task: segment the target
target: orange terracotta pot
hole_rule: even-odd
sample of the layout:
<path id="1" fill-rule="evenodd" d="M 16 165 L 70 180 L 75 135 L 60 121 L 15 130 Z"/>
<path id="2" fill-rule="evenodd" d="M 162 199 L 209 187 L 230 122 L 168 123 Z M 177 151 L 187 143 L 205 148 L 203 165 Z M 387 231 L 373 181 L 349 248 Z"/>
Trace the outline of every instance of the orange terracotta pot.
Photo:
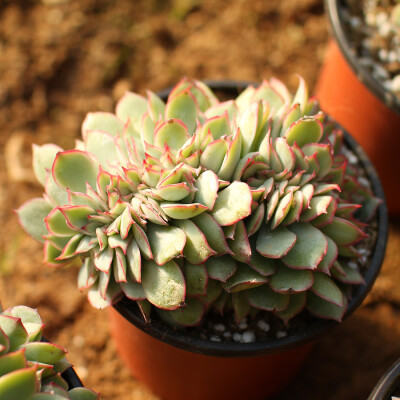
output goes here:
<path id="1" fill-rule="evenodd" d="M 400 185 L 400 165 L 398 161 L 400 154 L 400 107 L 395 97 L 385 90 L 382 85 L 360 66 L 347 40 L 342 24 L 337 0 L 327 0 L 326 4 L 334 34 L 336 40 L 331 42 L 328 47 L 325 60 L 317 83 L 316 94 L 320 102 L 321 108 L 347 130 L 354 137 L 367 153 L 378 172 L 385 191 L 389 213 L 400 217 Z"/>
<path id="2" fill-rule="evenodd" d="M 221 400 L 266 399 L 282 390 L 301 367 L 318 337 L 331 331 L 338 323 L 314 318 L 293 330 L 285 337 L 257 341 L 253 343 L 215 342 L 197 338 L 163 323 L 154 311 L 150 324 L 144 321 L 136 302 L 124 297 L 110 309 L 110 330 L 120 356 L 135 377 L 142 381 L 164 400 Z M 377 209 L 377 239 L 371 257 L 370 265 L 364 276 L 365 284 L 355 287 L 344 318 L 349 317 L 361 303 L 371 288 L 380 270 L 384 256 L 387 241 L 388 225 L 386 205 L 384 201 Z M 372 190 L 377 197 L 384 199 L 382 187 L 374 168 L 366 155 L 354 139 L 345 133 L 344 137 L 346 146 L 357 156 L 371 183 Z M 225 81 L 209 83 L 213 90 L 221 90 L 225 93 L 235 95 L 243 87 L 243 83 Z M 163 96 L 169 95 L 167 89 Z"/>
<path id="3" fill-rule="evenodd" d="M 194 353 L 174 347 L 150 336 L 130 323 L 115 310 L 110 309 L 111 333 L 116 342 L 118 353 L 133 374 L 164 400 L 221 400 L 226 399 L 235 400 L 250 399 L 255 400 L 264 399 L 277 393 L 287 384 L 298 371 L 312 347 L 312 343 L 308 343 L 281 353 L 275 353 L 259 356 L 238 358 L 218 357 Z"/>

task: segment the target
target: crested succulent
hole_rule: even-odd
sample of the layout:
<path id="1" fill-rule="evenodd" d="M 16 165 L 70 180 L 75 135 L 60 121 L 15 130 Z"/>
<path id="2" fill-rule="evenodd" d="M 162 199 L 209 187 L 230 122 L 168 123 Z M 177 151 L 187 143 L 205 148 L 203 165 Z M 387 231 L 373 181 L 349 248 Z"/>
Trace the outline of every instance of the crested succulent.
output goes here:
<path id="1" fill-rule="evenodd" d="M 36 176 L 45 189 L 44 197 L 31 200 L 17 210 L 21 223 L 28 233 L 44 243 L 45 263 L 56 267 L 79 262 L 78 286 L 81 290 L 88 289 L 88 298 L 94 307 L 103 308 L 118 300 L 122 294 L 136 301 L 146 320 L 154 307 L 163 319 L 175 325 L 194 326 L 202 323 L 208 310 L 215 308 L 222 313 L 233 309 L 238 321 L 253 310 L 271 311 L 286 322 L 304 309 L 319 317 L 340 320 L 346 310 L 349 285 L 363 283 L 362 273 L 351 262 L 359 256 L 355 244 L 366 237 L 364 221 L 370 217 L 379 202 L 357 176 L 357 170 L 348 163 L 346 153 L 342 151 L 342 132 L 319 110 L 316 100 L 308 97 L 307 87 L 302 79 L 294 97 L 278 79 L 265 80 L 259 87 L 248 86 L 236 99 L 220 102 L 210 88 L 201 82 L 184 78 L 172 89 L 166 103 L 151 91 L 145 97 L 129 92 L 118 102 L 115 114 L 102 112 L 89 113 L 83 123 L 82 136 L 75 149 L 66 151 L 53 144 L 33 147 L 33 165 Z"/>
<path id="2" fill-rule="evenodd" d="M 78 400 L 95 400 L 100 397 L 92 391 L 85 388 L 74 388 L 68 391 L 68 385 L 61 375 L 70 365 L 65 358 L 66 350 L 60 346 L 47 342 L 41 341 L 43 325 L 40 317 L 37 311 L 25 306 L 17 306 L 0 312 L 0 399 L 5 400 L 61 400 L 65 399 Z"/>

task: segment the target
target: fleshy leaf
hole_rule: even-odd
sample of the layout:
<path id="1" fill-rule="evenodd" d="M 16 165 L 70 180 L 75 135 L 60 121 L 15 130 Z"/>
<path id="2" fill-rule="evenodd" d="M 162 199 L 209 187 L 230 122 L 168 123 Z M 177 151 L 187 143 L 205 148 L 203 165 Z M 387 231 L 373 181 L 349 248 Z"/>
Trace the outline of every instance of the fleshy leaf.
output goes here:
<path id="1" fill-rule="evenodd" d="M 187 262 L 185 262 L 184 271 L 185 269 L 186 287 L 186 296 L 202 296 L 206 295 L 206 291 L 208 280 L 208 276 L 207 271 L 204 264 L 195 265 Z"/>
<path id="2" fill-rule="evenodd" d="M 46 144 L 41 146 L 33 145 L 33 169 L 36 177 L 40 183 L 44 186 L 46 183 L 46 178 L 48 171 L 52 169 L 52 166 L 57 153 L 63 151 L 63 149 L 53 144 Z"/>
<path id="3" fill-rule="evenodd" d="M 203 233 L 212 249 L 219 255 L 222 255 L 231 252 L 225 238 L 223 230 L 215 220 L 209 213 L 205 212 L 193 218 L 192 220 Z"/>
<path id="4" fill-rule="evenodd" d="M 148 224 L 148 236 L 154 258 L 157 264 L 162 265 L 174 258 L 182 254 L 184 248 L 187 240 L 184 230 L 171 226 L 163 226 L 152 224 Z"/>
<path id="5" fill-rule="evenodd" d="M 335 241 L 336 244 L 340 246 L 348 246 L 356 243 L 367 236 L 363 231 L 351 222 L 342 218 L 334 217 L 331 223 L 324 226 L 321 229 L 325 234 Z"/>
<path id="6" fill-rule="evenodd" d="M 232 294 L 232 302 L 233 308 L 235 315 L 235 319 L 238 324 L 241 320 L 247 316 L 250 310 L 250 305 L 246 295 L 245 292 L 238 292 Z"/>
<path id="7" fill-rule="evenodd" d="M 130 273 L 131 277 L 133 277 L 136 282 L 141 282 L 141 255 L 139 247 L 135 240 L 134 241 L 133 237 L 129 244 L 126 251 L 126 256 L 128 263 L 127 268 L 128 266 L 128 273 Z"/>
<path id="8" fill-rule="evenodd" d="M 307 296 L 305 292 L 301 292 L 299 293 L 295 293 L 290 295 L 289 304 L 286 309 L 280 311 L 276 311 L 275 314 L 287 324 L 289 320 L 301 312 L 304 308 L 306 304 L 306 300 Z"/>
<path id="9" fill-rule="evenodd" d="M 207 241 L 205 236 L 201 230 L 190 220 L 177 220 L 173 222 L 177 227 L 183 231 L 186 236 L 186 243 L 183 250 L 183 255 L 187 261 L 193 264 L 200 264 L 205 262 L 210 256 L 215 255 L 215 251 L 211 248 Z"/>
<path id="10" fill-rule="evenodd" d="M 89 131 L 86 135 L 85 145 L 85 149 L 96 157 L 96 159 L 100 162 L 101 166 L 107 170 L 109 165 L 115 163 L 119 162 L 119 157 L 115 138 L 111 134 L 101 131 Z"/>
<path id="11" fill-rule="evenodd" d="M 26 362 L 23 349 L 20 349 L 20 350 L 13 352 L 0 356 L 0 377 L 11 372 L 15 370 L 26 368 Z"/>
<path id="12" fill-rule="evenodd" d="M 198 177 L 194 185 L 197 190 L 194 197 L 194 203 L 200 203 L 207 207 L 208 209 L 212 210 L 216 201 L 219 188 L 218 176 L 213 172 L 209 170 L 206 170 Z"/>
<path id="13" fill-rule="evenodd" d="M 261 275 L 251 268 L 245 264 L 240 263 L 234 275 L 225 283 L 224 287 L 227 291 L 232 293 L 237 292 L 259 286 L 264 284 L 269 279 Z"/>
<path id="14" fill-rule="evenodd" d="M 185 306 L 179 308 L 175 310 L 169 312 L 172 319 L 181 326 L 195 326 L 200 323 L 205 311 L 205 305 L 199 300 L 195 298 L 187 298 L 185 302 Z"/>
<path id="15" fill-rule="evenodd" d="M 169 98 L 165 109 L 165 119 L 173 119 L 181 120 L 186 126 L 190 134 L 195 130 L 196 126 L 197 109 L 197 105 L 194 99 L 190 96 L 189 91 L 182 91 L 176 95 L 172 98 Z"/>
<path id="16" fill-rule="evenodd" d="M 251 212 L 252 197 L 250 188 L 246 183 L 235 181 L 226 188 L 219 192 L 218 196 L 211 214 L 218 223 L 222 226 L 232 225 L 248 216 Z"/>
<path id="17" fill-rule="evenodd" d="M 233 240 L 229 242 L 229 246 L 232 252 L 232 257 L 241 262 L 247 263 L 248 264 L 250 260 L 251 254 L 251 249 L 249 241 L 244 222 L 241 220 L 237 222 L 236 227 L 235 236 Z"/>
<path id="18" fill-rule="evenodd" d="M 68 391 L 68 395 L 70 399 L 71 400 L 97 400 L 99 399 L 99 395 L 90 389 L 77 387 Z"/>
<path id="19" fill-rule="evenodd" d="M 210 278 L 224 282 L 225 282 L 235 273 L 237 266 L 236 262 L 229 256 L 224 256 L 220 257 L 212 257 L 207 260 L 206 265 L 207 271 Z"/>
<path id="20" fill-rule="evenodd" d="M 186 290 L 184 277 L 181 270 L 176 262 L 172 261 L 169 261 L 163 265 L 158 265 L 153 261 L 144 261 L 142 269 L 142 284 L 147 300 L 154 305 L 159 308 L 167 310 L 172 310 L 177 308 L 183 304 Z"/>
<path id="21" fill-rule="evenodd" d="M 281 259 L 287 266 L 300 269 L 309 269 L 311 270 L 316 268 L 326 254 L 328 245 L 326 238 L 322 232 L 308 223 L 298 223 L 288 226 L 289 230 L 297 236 L 296 243 L 286 256 Z"/>
<path id="22" fill-rule="evenodd" d="M 24 344 L 29 340 L 29 336 L 26 330 L 23 326 L 22 322 L 19 318 L 11 317 L 13 316 L 0 315 L 0 329 L 7 335 L 10 340 L 9 347 L 10 352 L 14 351 Z"/>
<path id="23" fill-rule="evenodd" d="M 264 257 L 258 253 L 259 252 L 253 250 L 251 255 L 251 259 L 250 260 L 249 265 L 259 273 L 264 276 L 269 276 L 274 274 L 277 268 L 277 263 L 274 259 L 270 258 Z"/>
<path id="24" fill-rule="evenodd" d="M 45 236 L 48 232 L 44 219 L 48 214 L 52 211 L 53 207 L 49 202 L 44 199 L 40 198 L 36 198 L 29 201 L 23 204 L 17 211 L 18 216 L 21 224 L 26 231 L 35 239 L 41 242 L 44 242 L 43 236 Z"/>
<path id="25" fill-rule="evenodd" d="M 37 311 L 29 307 L 22 305 L 18 306 L 11 308 L 9 313 L 7 312 L 10 316 L 21 319 L 23 325 L 29 336 L 29 341 L 40 340 L 41 332 L 44 325 Z"/>
<path id="26" fill-rule="evenodd" d="M 108 133 L 115 137 L 123 132 L 124 126 L 123 122 L 114 115 L 115 114 L 104 112 L 91 112 L 86 115 L 82 125 L 82 136 L 86 139 L 86 131 L 103 131 Z"/>
<path id="27" fill-rule="evenodd" d="M 278 293 L 269 288 L 268 285 L 263 285 L 246 291 L 246 295 L 248 299 L 250 304 L 254 307 L 262 310 L 273 311 L 277 311 L 284 310 L 288 305 L 290 296 L 287 294 Z"/>
<path id="28" fill-rule="evenodd" d="M 309 312 L 317 317 L 327 319 L 332 319 L 341 322 L 347 307 L 347 303 L 344 297 L 345 303 L 342 307 L 340 307 L 330 302 L 324 300 L 311 292 L 307 292 L 307 302 L 306 307 Z"/>
<path id="29" fill-rule="evenodd" d="M 184 220 L 192 218 L 200 214 L 208 209 L 207 207 L 202 204 L 198 203 L 185 204 L 181 203 L 176 203 L 164 202 L 160 204 L 162 209 L 168 217 L 179 220 Z"/>
<path id="30" fill-rule="evenodd" d="M 170 119 L 157 127 L 154 133 L 154 145 L 159 147 L 163 149 L 165 145 L 172 149 L 177 150 L 181 148 L 189 138 L 188 131 L 187 127 L 179 120 L 174 119 Z"/>
<path id="31" fill-rule="evenodd" d="M 281 293 L 285 293 L 302 292 L 308 290 L 312 286 L 314 281 L 312 272 L 308 270 L 299 270 L 287 267 L 280 263 L 278 268 L 276 272 L 270 278 L 269 282 L 269 286 L 275 291 Z"/>
<path id="32" fill-rule="evenodd" d="M 26 368 L 15 371 L 1 377 L 0 378 L 0 398 L 6 400 L 30 400 L 34 394 L 36 390 L 36 367 L 32 367 L 30 368 Z"/>
<path id="33" fill-rule="evenodd" d="M 66 350 L 62 347 L 51 343 L 39 342 L 31 342 L 24 345 L 25 352 L 25 356 L 28 361 L 33 361 L 45 364 L 51 365 L 61 360 L 66 354 Z"/>
<path id="34" fill-rule="evenodd" d="M 288 129 L 285 133 L 285 136 L 288 144 L 291 146 L 296 142 L 300 148 L 308 143 L 317 143 L 321 139 L 323 132 L 323 128 L 321 123 L 317 120 L 311 117 L 303 117 L 303 118 L 293 123 Z"/>
<path id="35" fill-rule="evenodd" d="M 146 298 L 142 285 L 136 282 L 133 282 L 129 280 L 126 282 L 124 282 L 120 284 L 121 288 L 124 293 L 129 299 L 136 300 L 143 300 Z"/>
<path id="36" fill-rule="evenodd" d="M 312 292 L 321 298 L 331 303 L 340 307 L 343 307 L 344 303 L 344 296 L 342 292 L 330 277 L 323 273 L 319 272 L 314 272 L 314 282 L 311 288 Z"/>
<path id="37" fill-rule="evenodd" d="M 140 130 L 141 119 L 143 114 L 147 111 L 147 101 L 144 97 L 131 92 L 126 92 L 124 96 L 120 99 L 116 107 L 116 114 L 119 119 L 125 124 L 129 119 L 133 126 L 136 131 Z"/>
<path id="38" fill-rule="evenodd" d="M 98 168 L 99 167 L 97 161 L 92 158 L 88 153 L 77 150 L 69 150 L 57 154 L 52 169 L 54 179 L 61 187 L 68 188 L 73 191 L 86 193 L 86 181 L 94 188 L 96 187 Z"/>
<path id="39" fill-rule="evenodd" d="M 286 255 L 292 249 L 296 242 L 296 234 L 284 227 L 279 227 L 272 231 L 268 226 L 263 226 L 260 230 L 258 235 L 256 244 L 256 248 L 259 253 L 265 257 L 272 258 L 280 258 Z"/>
<path id="40" fill-rule="evenodd" d="M 365 282 L 363 277 L 360 272 L 356 268 L 350 267 L 347 263 L 343 262 L 340 266 L 344 274 L 344 275 L 337 273 L 335 269 L 332 270 L 332 276 L 338 281 L 347 284 L 357 285 L 358 284 L 362 284 Z"/>
<path id="41" fill-rule="evenodd" d="M 181 200 L 187 196 L 190 192 L 190 190 L 186 183 L 182 182 L 180 183 L 173 184 L 167 185 L 165 185 L 156 190 L 155 193 L 161 197 L 163 199 L 167 201 L 177 201 Z"/>

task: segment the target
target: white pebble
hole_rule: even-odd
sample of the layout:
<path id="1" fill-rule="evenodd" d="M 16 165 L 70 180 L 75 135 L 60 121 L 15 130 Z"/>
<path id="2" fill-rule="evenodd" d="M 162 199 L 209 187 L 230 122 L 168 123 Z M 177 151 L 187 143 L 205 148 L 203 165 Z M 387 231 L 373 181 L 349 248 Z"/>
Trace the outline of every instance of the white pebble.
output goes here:
<path id="1" fill-rule="evenodd" d="M 210 341 L 217 342 L 221 342 L 221 339 L 217 336 L 211 336 L 210 339 Z"/>
<path id="2" fill-rule="evenodd" d="M 374 73 L 377 77 L 381 79 L 385 79 L 389 78 L 389 74 L 387 70 L 381 65 L 379 64 L 375 64 L 374 67 Z"/>
<path id="3" fill-rule="evenodd" d="M 348 160 L 350 164 L 357 164 L 358 160 L 356 156 L 352 153 L 350 151 L 347 155 Z"/>
<path id="4" fill-rule="evenodd" d="M 351 269 L 356 270 L 358 269 L 358 267 L 357 263 L 350 261 L 350 263 L 349 261 L 347 265 L 348 265 Z"/>
<path id="5" fill-rule="evenodd" d="M 369 255 L 370 253 L 370 249 L 366 248 L 362 248 L 358 249 L 358 252 L 362 255 Z"/>
<path id="6" fill-rule="evenodd" d="M 238 326 L 240 330 L 244 330 L 248 328 L 248 324 L 245 322 L 240 322 Z"/>
<path id="7" fill-rule="evenodd" d="M 247 343 L 255 342 L 256 338 L 255 334 L 253 332 L 249 331 L 245 332 L 244 332 L 242 336 L 242 342 Z"/>
<path id="8" fill-rule="evenodd" d="M 365 187 L 370 187 L 370 183 L 369 180 L 364 177 L 359 177 L 358 180 L 361 185 Z"/>
<path id="9" fill-rule="evenodd" d="M 378 29 L 380 35 L 383 37 L 386 37 L 391 33 L 392 29 L 392 25 L 387 21 L 378 26 L 380 27 Z"/>
<path id="10" fill-rule="evenodd" d="M 276 336 L 278 338 L 282 338 L 287 336 L 287 332 L 285 331 L 277 331 Z"/>
<path id="11" fill-rule="evenodd" d="M 236 332 L 236 333 L 233 334 L 233 340 L 236 342 L 240 342 L 242 340 L 242 336 L 241 334 Z"/>
<path id="12" fill-rule="evenodd" d="M 387 57 L 387 61 L 390 63 L 395 62 L 397 61 L 397 57 L 398 57 L 395 51 L 394 50 L 390 50 Z"/>
<path id="13" fill-rule="evenodd" d="M 383 48 L 379 50 L 379 56 L 380 60 L 386 62 L 388 60 L 388 56 L 389 52 L 385 49 Z"/>
<path id="14" fill-rule="evenodd" d="M 375 19 L 376 25 L 381 25 L 386 22 L 388 21 L 388 16 L 385 12 L 381 12 L 377 14 Z"/>
<path id="15" fill-rule="evenodd" d="M 392 80 L 389 79 L 382 82 L 382 83 L 385 89 L 389 91 L 392 91 Z"/>
<path id="16" fill-rule="evenodd" d="M 228 339 L 231 338 L 232 334 L 230 331 L 225 331 L 223 334 L 224 337 Z"/>
<path id="17" fill-rule="evenodd" d="M 371 64 L 371 59 L 368 57 L 361 57 L 363 58 L 359 58 L 359 60 L 358 60 L 360 64 L 361 65 L 367 67 L 369 67 Z M 369 48 L 367 47 L 370 47 L 366 45 L 365 47 Z"/>
<path id="18" fill-rule="evenodd" d="M 257 323 L 257 327 L 262 330 L 266 332 L 268 332 L 270 329 L 270 325 L 266 322 L 262 320 L 259 320 Z"/>
<path id="19" fill-rule="evenodd" d="M 361 24 L 361 19 L 359 17 L 355 16 L 353 16 L 352 18 L 351 16 L 349 23 L 350 21 L 350 25 L 354 28 L 358 28 Z"/>
<path id="20" fill-rule="evenodd" d="M 374 26 L 376 22 L 376 18 L 374 13 L 372 11 L 371 13 L 367 13 L 365 19 L 366 23 L 371 26 Z"/>
<path id="21" fill-rule="evenodd" d="M 226 328 L 223 324 L 219 323 L 214 325 L 214 330 L 217 332 L 223 332 L 227 329 Z"/>
<path id="22" fill-rule="evenodd" d="M 400 90 L 400 75 L 396 75 L 392 81 L 392 90 L 396 92 L 399 92 Z"/>

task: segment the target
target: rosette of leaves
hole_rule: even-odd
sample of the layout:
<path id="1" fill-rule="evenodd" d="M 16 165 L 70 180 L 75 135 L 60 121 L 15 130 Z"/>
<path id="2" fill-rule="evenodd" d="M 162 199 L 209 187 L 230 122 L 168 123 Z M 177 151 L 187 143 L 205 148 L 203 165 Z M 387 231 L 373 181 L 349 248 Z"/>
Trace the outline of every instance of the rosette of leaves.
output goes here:
<path id="1" fill-rule="evenodd" d="M 74 388 L 68 391 L 68 385 L 61 375 L 70 365 L 65 358 L 66 351 L 63 347 L 50 343 L 41 341 L 43 325 L 40 317 L 37 311 L 25 306 L 17 306 L 0 312 L 0 399 L 5 400 L 61 400 L 65 399 L 78 400 L 98 400 L 99 396 L 87 388 Z"/>
<path id="2" fill-rule="evenodd" d="M 355 169 L 349 167 L 345 153 L 341 152 L 342 134 L 319 110 L 316 100 L 308 97 L 306 86 L 302 78 L 294 96 L 276 79 L 265 81 L 257 88 L 250 86 L 235 99 L 221 102 L 204 83 L 184 78 L 171 92 L 166 103 L 150 91 L 146 97 L 127 92 L 117 105 L 115 113 L 89 113 L 82 126 L 82 140 L 78 141 L 75 149 L 65 151 L 54 145 L 34 146 L 33 164 L 36 175 L 45 188 L 43 198 L 30 200 L 18 210 L 22 226 L 35 238 L 44 242 L 45 263 L 55 267 L 79 261 L 78 283 L 80 290 L 87 289 L 90 302 L 97 308 L 103 308 L 118 300 L 122 293 L 136 301 L 146 320 L 154 307 L 162 317 L 172 324 L 190 326 L 200 324 L 209 308 L 215 308 L 222 313 L 233 309 L 238 321 L 253 310 L 265 310 L 275 313 L 286 322 L 306 308 L 315 315 L 325 318 L 340 320 L 346 310 L 348 286 L 364 282 L 361 273 L 348 262 L 359 256 L 355 244 L 364 238 L 365 221 L 372 215 L 378 202 L 360 182 Z"/>

